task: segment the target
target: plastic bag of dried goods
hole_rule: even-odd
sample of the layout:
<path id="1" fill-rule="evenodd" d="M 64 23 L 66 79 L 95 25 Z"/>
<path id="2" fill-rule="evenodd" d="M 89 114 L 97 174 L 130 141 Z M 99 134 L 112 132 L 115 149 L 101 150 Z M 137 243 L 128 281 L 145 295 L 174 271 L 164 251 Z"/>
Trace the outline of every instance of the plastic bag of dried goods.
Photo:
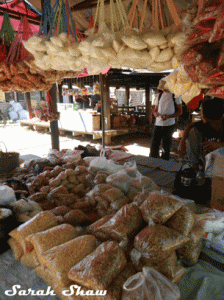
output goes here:
<path id="1" fill-rule="evenodd" d="M 30 242 L 26 241 L 26 237 L 27 237 L 32 234 L 43 231 L 58 225 L 58 223 L 57 219 L 55 215 L 49 211 L 43 211 L 38 214 L 27 222 L 21 225 L 9 233 L 11 237 L 16 239 L 18 243 L 22 246 L 22 247 L 25 253 L 28 248 L 29 248 L 30 244 Z"/>
<path id="2" fill-rule="evenodd" d="M 175 195 L 171 195 L 172 198 L 177 200 L 181 202 L 183 204 L 190 209 L 191 212 L 195 214 L 197 210 L 197 207 L 194 200 L 186 199 L 184 199 L 180 197 Z"/>
<path id="3" fill-rule="evenodd" d="M 131 162 L 127 162 L 123 165 L 124 171 L 125 173 L 131 177 L 141 176 L 139 175 L 141 174 L 138 170 L 137 166 L 136 161 L 129 161 Z"/>
<path id="4" fill-rule="evenodd" d="M 221 233 L 224 229 L 224 213 L 214 210 L 214 212 L 212 213 L 207 213 L 200 215 L 194 215 L 196 216 L 196 220 L 203 226 L 203 229 L 205 233 L 213 233 L 217 234 Z"/>
<path id="5" fill-rule="evenodd" d="M 87 227 L 86 232 L 93 235 L 98 239 L 104 241 L 108 240 L 109 238 L 110 237 L 106 234 L 102 232 L 98 232 L 100 231 L 98 229 L 107 222 L 113 217 L 113 214 L 111 214 L 103 217 L 89 226 Z"/>
<path id="6" fill-rule="evenodd" d="M 150 259 L 152 263 L 157 263 L 166 258 L 170 256 L 173 251 L 181 247 L 190 240 L 189 238 L 182 235 L 176 231 L 162 225 L 154 225 L 156 226 L 151 225 L 146 227 L 135 237 L 134 244 L 135 249 L 141 252 L 143 257 Z"/>
<path id="7" fill-rule="evenodd" d="M 111 174 L 115 173 L 122 169 L 123 167 L 119 165 L 116 165 L 112 160 L 108 160 L 106 157 L 102 156 L 98 157 L 95 157 L 90 163 L 88 168 L 95 167 L 106 170 L 107 171 Z"/>
<path id="8" fill-rule="evenodd" d="M 182 234 L 186 236 L 188 236 L 194 225 L 194 217 L 192 213 L 188 207 L 184 206 L 183 206 L 165 223 L 165 227 L 166 226 L 177 231 Z"/>
<path id="9" fill-rule="evenodd" d="M 139 208 L 136 204 L 132 203 L 124 206 L 108 221 L 99 228 L 99 231 L 109 236 L 110 236 L 111 239 L 115 239 L 116 241 L 120 242 L 120 246 L 125 248 L 126 247 L 128 243 L 128 239 L 134 236 L 138 231 L 141 226 L 143 221 L 140 209 Z"/>
<path id="10" fill-rule="evenodd" d="M 134 197 L 133 202 L 139 206 L 141 206 L 148 197 L 149 196 L 151 192 L 148 190 L 144 190 L 143 188 L 143 191 L 139 193 L 139 194 Z"/>
<path id="11" fill-rule="evenodd" d="M 186 268 L 182 267 L 181 265 L 177 265 L 177 266 L 174 276 L 171 281 L 172 283 L 177 284 L 181 278 L 186 272 Z"/>
<path id="12" fill-rule="evenodd" d="M 147 223 L 151 220 L 152 220 L 156 223 L 163 224 L 183 206 L 181 202 L 174 199 L 168 194 L 164 193 L 154 192 L 155 193 L 151 193 L 141 206 L 140 208 L 142 212 L 143 218 Z"/>
<path id="13" fill-rule="evenodd" d="M 68 278 L 73 281 L 88 288 L 96 290 L 103 290 L 107 288 L 117 276 L 125 267 L 127 263 L 123 250 L 120 248 L 118 243 L 113 241 L 109 241 L 103 243 L 94 251 L 73 267 L 71 269 L 68 274 Z"/>
<path id="14" fill-rule="evenodd" d="M 107 300 L 116 300 L 121 299 L 123 287 L 123 285 L 129 277 L 133 276 L 136 272 L 132 264 L 133 263 L 128 263 L 124 270 L 120 273 L 119 274 L 112 283 L 108 286 L 107 291 L 107 296 L 104 298 Z"/>
<path id="15" fill-rule="evenodd" d="M 189 266 L 191 266 L 197 263 L 199 257 L 201 252 L 204 245 L 204 240 L 200 240 L 197 244 L 193 245 L 189 245 L 188 243 L 182 247 L 178 249 L 177 250 L 177 254 L 179 259 L 180 259 Z"/>
<path id="16" fill-rule="evenodd" d="M 102 195 L 102 197 L 111 203 L 112 203 L 117 200 L 124 197 L 125 196 L 124 194 L 120 189 L 113 187 L 113 188 L 106 190 Z"/>
<path id="17" fill-rule="evenodd" d="M 167 300 L 171 299 L 176 300 L 180 299 L 180 292 L 178 287 L 170 282 L 167 278 L 155 270 L 154 268 L 144 267 L 142 271 L 129 278 L 123 285 L 123 291 L 122 300 L 138 299 Z"/>
<path id="18" fill-rule="evenodd" d="M 133 179 L 132 180 L 131 185 L 135 188 L 141 191 L 144 189 L 145 190 L 153 191 L 158 190 L 156 191 L 160 190 L 160 189 L 152 179 L 146 176 L 142 176 L 140 173 L 140 175 Z"/>
<path id="19" fill-rule="evenodd" d="M 131 185 L 132 179 L 130 176 L 128 176 L 123 170 L 121 171 L 120 171 L 115 174 L 113 174 L 107 177 L 106 181 L 107 183 L 112 185 L 118 188 L 126 194 L 126 192 L 127 194 Z"/>
<path id="20" fill-rule="evenodd" d="M 47 230 L 31 235 L 26 238 L 31 244 L 30 250 L 35 249 L 37 256 L 38 256 L 42 253 L 54 247 L 64 243 L 77 237 L 78 235 L 76 229 L 72 226 L 68 224 L 61 224 L 63 225 L 56 226 Z"/>
<path id="21" fill-rule="evenodd" d="M 71 268 L 82 260 L 93 251 L 96 249 L 96 238 L 91 235 L 84 235 L 62 244 L 54 247 L 47 251 L 40 254 L 38 258 L 41 264 L 49 269 L 54 280 L 62 285 L 66 285 L 70 283 L 70 281 L 68 277 L 68 273 Z"/>
<path id="22" fill-rule="evenodd" d="M 141 271 L 144 266 L 151 267 L 155 268 L 156 270 L 171 280 L 172 279 L 175 277 L 177 266 L 177 256 L 175 251 L 172 252 L 169 257 L 157 263 L 152 263 L 151 260 L 144 257 L 142 257 L 139 259 L 138 260 L 138 255 L 136 251 L 136 249 L 133 249 L 130 254 L 131 259 L 137 271 Z M 137 258 L 136 256 L 137 254 Z"/>

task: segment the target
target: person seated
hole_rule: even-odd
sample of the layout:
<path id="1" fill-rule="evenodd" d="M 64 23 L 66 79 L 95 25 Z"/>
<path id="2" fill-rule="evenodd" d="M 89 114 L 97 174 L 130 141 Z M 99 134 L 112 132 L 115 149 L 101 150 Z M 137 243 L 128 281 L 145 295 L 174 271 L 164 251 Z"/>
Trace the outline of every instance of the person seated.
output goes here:
<path id="1" fill-rule="evenodd" d="M 192 163 L 192 167 L 197 170 L 199 165 L 202 163 L 205 164 L 205 155 L 219 148 L 224 147 L 224 120 L 223 115 L 224 111 L 223 100 L 219 98 L 215 98 L 207 97 L 202 103 L 202 112 L 201 114 L 202 120 L 194 123 L 190 123 L 185 129 L 181 140 L 178 148 L 179 156 L 184 157 L 186 153 Z"/>

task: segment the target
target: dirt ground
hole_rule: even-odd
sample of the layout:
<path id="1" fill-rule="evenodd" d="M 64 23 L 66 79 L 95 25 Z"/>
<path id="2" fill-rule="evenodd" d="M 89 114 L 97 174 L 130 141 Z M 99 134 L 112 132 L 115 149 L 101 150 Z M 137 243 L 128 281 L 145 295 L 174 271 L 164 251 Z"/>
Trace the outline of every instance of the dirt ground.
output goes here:
<path id="1" fill-rule="evenodd" d="M 21 158 L 27 160 L 28 158 L 41 157 L 46 157 L 51 149 L 51 137 L 50 133 L 46 133 L 34 131 L 21 126 L 18 124 L 9 124 L 11 125 L 1 126 L 0 129 L 0 147 L 2 151 L 5 151 L 5 145 L 8 152 L 13 152 L 11 151 L 19 152 Z M 112 138 L 112 147 L 117 146 L 123 146 L 132 154 L 136 155 L 149 156 L 150 140 L 150 134 L 147 132 L 141 132 L 133 134 L 125 135 Z M 60 150 L 65 149 L 73 149 L 79 145 L 85 146 L 89 144 L 99 150 L 101 147 L 102 140 L 92 140 L 92 136 L 85 135 L 84 137 L 73 137 L 68 135 L 66 136 L 60 136 L 59 140 L 60 146 Z M 174 142 L 173 156 L 176 156 L 176 146 Z"/>

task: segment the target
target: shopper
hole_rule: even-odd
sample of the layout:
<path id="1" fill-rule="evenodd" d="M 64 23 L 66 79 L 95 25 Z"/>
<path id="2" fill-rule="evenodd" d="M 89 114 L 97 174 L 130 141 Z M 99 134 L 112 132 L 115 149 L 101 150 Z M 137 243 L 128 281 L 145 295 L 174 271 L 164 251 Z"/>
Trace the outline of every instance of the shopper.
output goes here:
<path id="1" fill-rule="evenodd" d="M 150 151 L 150 157 L 159 158 L 159 148 L 162 141 L 162 158 L 169 161 L 170 156 L 170 152 L 172 144 L 172 135 L 174 131 L 175 127 L 175 118 L 182 114 L 182 101 L 180 97 L 175 99 L 173 94 L 169 92 L 169 90 L 165 88 L 165 81 L 161 79 L 157 88 L 162 91 L 158 96 L 155 102 L 154 111 L 154 115 L 156 118 L 152 136 Z M 175 113 L 175 106 L 177 110 Z"/>
<path id="2" fill-rule="evenodd" d="M 194 123 L 189 124 L 186 128 L 183 135 L 178 148 L 179 154 L 183 157 L 186 153 L 192 163 L 193 168 L 197 169 L 199 164 L 205 162 L 205 155 L 212 151 L 224 146 L 224 120 L 223 115 L 224 111 L 223 104 L 223 99 L 207 97 L 202 103 L 202 115 L 201 113 L 202 120 Z"/>

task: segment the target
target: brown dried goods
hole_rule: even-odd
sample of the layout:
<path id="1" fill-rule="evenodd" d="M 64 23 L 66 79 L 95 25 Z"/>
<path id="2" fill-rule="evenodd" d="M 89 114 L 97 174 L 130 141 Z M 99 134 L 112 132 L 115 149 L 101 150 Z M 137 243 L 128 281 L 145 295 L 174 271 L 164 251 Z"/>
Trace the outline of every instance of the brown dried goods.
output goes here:
<path id="1" fill-rule="evenodd" d="M 40 207 L 41 205 L 42 210 L 50 210 L 56 207 L 55 206 L 55 205 L 49 201 L 41 201 L 43 202 L 39 202 Z"/>
<path id="2" fill-rule="evenodd" d="M 150 259 L 152 263 L 157 263 L 171 255 L 173 251 L 181 247 L 190 240 L 186 237 L 174 230 L 166 227 L 162 225 L 156 225 L 154 226 L 148 226 L 143 229 L 135 238 L 134 242 L 134 246 L 137 250 L 141 252 L 144 257 Z"/>
<path id="3" fill-rule="evenodd" d="M 191 266 L 197 263 L 199 257 L 201 252 L 204 245 L 204 241 L 202 240 L 200 240 L 197 244 L 197 245 L 192 246 L 187 244 L 185 245 L 179 249 L 177 251 L 178 258 L 180 259 L 189 266 Z"/>
<path id="4" fill-rule="evenodd" d="M 51 210 L 52 213 L 57 216 L 60 215 L 64 216 L 64 215 L 70 211 L 71 211 L 71 208 L 70 208 L 66 206 L 58 206 Z"/>
<path id="5" fill-rule="evenodd" d="M 171 218 L 171 216 L 175 214 L 183 205 L 180 201 L 173 199 L 167 195 L 159 194 L 150 194 L 148 197 L 141 206 L 140 208 L 143 216 L 143 219 L 148 223 L 151 219 L 152 220 L 156 223 L 161 224 L 165 223 L 167 220 Z"/>
<path id="6" fill-rule="evenodd" d="M 148 197 L 149 196 L 151 192 L 147 190 L 141 193 L 139 193 L 134 197 L 133 202 L 140 206 L 141 206 Z"/>
<path id="7" fill-rule="evenodd" d="M 127 263 L 124 252 L 115 241 L 109 241 L 103 243 L 93 252 L 81 261 L 70 270 L 68 274 L 69 279 L 73 280 L 79 284 L 91 289 L 97 290 L 106 289 L 118 275 L 125 267 Z"/>
<path id="8" fill-rule="evenodd" d="M 123 241 L 122 242 L 122 245 L 127 246 L 128 241 L 131 237 L 135 236 L 141 226 L 143 222 L 141 212 L 139 208 L 136 204 L 132 203 L 124 206 L 106 223 L 99 228 L 98 230 L 103 233 L 109 236 L 119 242 Z"/>
<path id="9" fill-rule="evenodd" d="M 176 271 L 173 278 L 172 278 L 171 282 L 177 284 L 181 278 L 186 272 L 186 269 L 183 267 L 179 265 L 177 265 Z"/>
<path id="10" fill-rule="evenodd" d="M 75 194 L 69 193 L 71 194 L 55 194 L 51 196 L 51 198 L 53 201 L 56 207 L 57 206 L 61 206 L 63 205 L 68 206 L 74 204 L 77 200 L 77 196 L 73 195 Z"/>
<path id="11" fill-rule="evenodd" d="M 104 298 L 106 299 L 104 300 L 116 300 L 121 299 L 123 287 L 123 285 L 129 277 L 133 276 L 136 273 L 134 268 L 132 264 L 130 263 L 128 263 L 124 270 L 120 273 L 108 287 L 107 290 L 107 294 Z"/>
<path id="12" fill-rule="evenodd" d="M 78 209 L 84 212 L 88 212 L 92 210 L 94 207 L 94 205 L 88 201 L 80 201 L 78 202 L 77 202 L 69 206 L 70 208 L 74 210 L 74 209 Z"/>
<path id="13" fill-rule="evenodd" d="M 34 194 L 33 194 L 28 198 L 29 200 L 37 202 L 37 203 L 42 201 L 46 201 L 48 194 L 43 192 L 38 192 Z"/>
<path id="14" fill-rule="evenodd" d="M 72 240 L 62 244 L 54 247 L 47 251 L 43 253 L 39 256 L 40 262 L 41 264 L 49 269 L 54 280 L 60 282 L 61 285 L 66 285 L 70 283 L 70 281 L 68 277 L 68 273 L 71 268 L 76 265 L 96 249 L 96 240 L 94 236 L 88 235 L 83 235 L 85 236 L 78 237 Z"/>
<path id="15" fill-rule="evenodd" d="M 106 234 L 102 232 L 99 232 L 99 230 L 97 230 L 114 216 L 112 214 L 110 215 L 105 216 L 94 223 L 87 227 L 87 233 L 94 235 L 96 238 L 102 241 L 105 241 L 109 239 L 109 236 Z"/>
<path id="16" fill-rule="evenodd" d="M 102 194 L 103 198 L 105 198 L 107 201 L 112 202 L 113 202 L 125 196 L 123 192 L 117 188 L 113 187 L 113 188 L 107 190 Z"/>
<path id="17" fill-rule="evenodd" d="M 65 243 L 76 238 L 78 234 L 75 228 L 72 226 L 68 224 L 61 224 L 63 225 L 56 226 L 47 230 L 31 235 L 26 238 L 32 245 L 36 252 L 37 257 L 39 257 L 44 252 L 49 250 L 54 247 Z"/>
<path id="18" fill-rule="evenodd" d="M 177 231 L 182 234 L 186 236 L 188 236 L 194 225 L 194 217 L 192 213 L 188 207 L 184 206 L 183 206 L 166 222 L 165 226 L 166 226 Z"/>
<path id="19" fill-rule="evenodd" d="M 195 222 L 194 226 L 190 232 L 188 236 L 190 240 L 188 243 L 189 246 L 193 246 L 199 243 L 202 238 L 203 240 L 204 234 L 205 236 L 204 229 L 204 228 L 202 224 L 199 223 L 201 222 Z"/>
<path id="20" fill-rule="evenodd" d="M 58 222 L 54 214 L 53 214 L 49 211 L 43 211 L 31 219 L 27 222 L 21 225 L 9 233 L 11 237 L 16 239 L 18 243 L 22 246 L 22 247 L 25 252 L 28 247 L 29 249 L 30 243 L 25 242 L 25 238 L 32 234 L 42 231 L 43 231 L 58 225 Z"/>
<path id="21" fill-rule="evenodd" d="M 66 223 L 70 224 L 71 225 L 76 226 L 81 224 L 88 223 L 90 221 L 87 215 L 80 210 L 76 209 L 67 213 L 63 216 Z"/>

